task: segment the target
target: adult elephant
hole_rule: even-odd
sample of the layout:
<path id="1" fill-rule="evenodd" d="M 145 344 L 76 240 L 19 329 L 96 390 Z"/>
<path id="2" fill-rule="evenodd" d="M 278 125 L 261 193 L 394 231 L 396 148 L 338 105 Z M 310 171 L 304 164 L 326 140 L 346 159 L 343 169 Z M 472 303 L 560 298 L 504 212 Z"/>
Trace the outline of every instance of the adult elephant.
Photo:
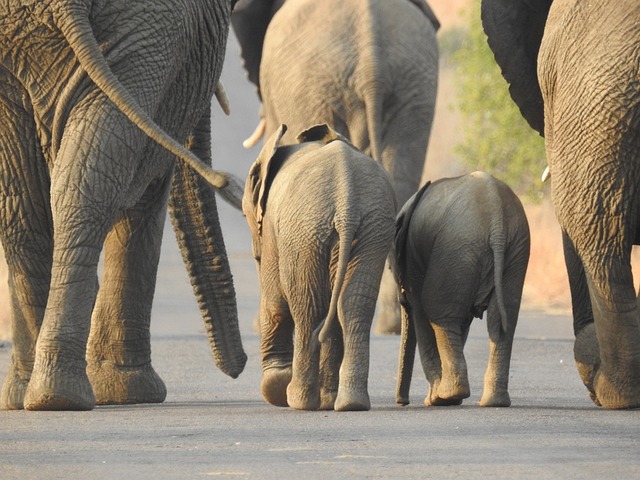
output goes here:
<path id="1" fill-rule="evenodd" d="M 178 0 L 54 1 L 11 0 L 0 6 L 0 234 L 9 268 L 13 347 L 12 361 L 0 395 L 1 406 L 12 409 L 91 409 L 95 403 L 163 402 L 167 390 L 151 365 L 149 323 L 167 201 L 171 197 L 173 222 L 212 343 L 218 366 L 233 378 L 241 372 L 246 360 L 239 334 L 234 288 L 218 220 L 214 192 L 202 174 L 239 207 L 243 188 L 228 177 L 209 168 L 210 102 L 221 72 L 233 0 L 202 2 Z M 104 245 L 104 278 L 98 287 L 97 266 Z"/>
<path id="2" fill-rule="evenodd" d="M 635 0 L 605 1 L 551 0 L 523 1 L 482 0 L 482 17 L 489 44 L 509 83 L 512 96 L 531 126 L 545 136 L 554 207 L 563 233 L 564 250 L 572 297 L 575 339 L 574 353 L 579 372 L 595 403 L 607 408 L 640 408 L 640 328 L 630 260 L 632 245 L 640 240 L 640 61 L 640 3 Z"/>
<path id="3" fill-rule="evenodd" d="M 232 17 L 233 27 L 240 41 L 250 79 L 257 83 L 263 104 L 263 121 L 253 140 L 270 135 L 283 123 L 290 127 L 282 142 L 294 143 L 294 134 L 316 124 L 325 123 L 347 138 L 358 148 L 380 162 L 391 177 L 398 205 L 402 205 L 419 188 L 434 112 L 438 76 L 437 20 L 424 0 L 329 0 L 320 2 L 313 0 L 241 0 Z M 396 285 L 390 271 L 386 269 L 381 288 L 376 331 L 382 333 L 400 333 L 400 315 Z"/>

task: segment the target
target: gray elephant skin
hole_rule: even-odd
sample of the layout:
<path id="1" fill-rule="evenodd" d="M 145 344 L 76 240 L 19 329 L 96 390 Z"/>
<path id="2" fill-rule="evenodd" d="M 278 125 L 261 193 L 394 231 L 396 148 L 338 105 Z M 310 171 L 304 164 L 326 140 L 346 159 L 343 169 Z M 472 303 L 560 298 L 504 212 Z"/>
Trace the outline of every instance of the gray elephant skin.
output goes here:
<path id="1" fill-rule="evenodd" d="M 240 41 L 250 79 L 257 80 L 263 105 L 264 133 L 267 138 L 284 122 L 290 128 L 283 141 L 291 144 L 294 135 L 312 125 L 325 123 L 348 139 L 359 149 L 381 163 L 389 174 L 396 193 L 397 204 L 401 205 L 418 189 L 424 165 L 435 107 L 438 71 L 437 20 L 424 0 L 241 0 L 232 16 L 233 27 Z M 400 333 L 400 317 L 396 285 L 387 268 L 383 277 L 375 329 L 379 333 Z"/>
<path id="2" fill-rule="evenodd" d="M 593 401 L 598 405 L 612 409 L 640 407 L 640 325 L 630 260 L 632 245 L 639 243 L 640 235 L 640 88 L 640 2 L 633 0 L 605 1 L 551 0 L 523 1 L 482 0 L 483 24 L 496 59 L 509 83 L 512 97 L 531 126 L 544 135 L 554 208 L 563 233 L 564 252 L 571 291 L 575 339 L 574 354 L 579 373 Z"/>
<path id="3" fill-rule="evenodd" d="M 394 193 L 387 174 L 379 164 L 359 151 L 345 139 L 325 125 L 318 125 L 300 133 L 297 144 L 281 144 L 287 127 L 281 126 L 265 144 L 247 177 L 243 207 L 253 238 L 253 252 L 257 262 L 261 295 L 259 316 L 263 373 L 261 387 L 264 398 L 273 405 L 303 409 L 368 410 L 370 406 L 368 387 L 370 331 L 383 268 L 393 239 L 394 213 L 396 209 Z"/>
<path id="4" fill-rule="evenodd" d="M 9 0 L 0 7 L 0 234 L 9 269 L 13 348 L 12 361 L 0 395 L 0 403 L 5 409 L 90 409 L 99 404 L 163 402 L 167 388 L 151 366 L 149 326 L 163 226 L 170 198 L 172 218 L 220 369 L 234 377 L 242 371 L 246 360 L 239 335 L 235 294 L 217 214 L 214 191 L 205 176 L 221 191 L 234 187 L 230 195 L 239 208 L 242 187 L 209 167 L 210 103 L 221 72 L 233 1 L 227 0 L 203 2 L 127 0 L 65 1 Z M 100 253 L 104 250 L 104 274 L 99 286 L 97 270 Z"/>
<path id="5" fill-rule="evenodd" d="M 473 317 L 482 318 L 485 311 L 489 340 L 489 355 L 480 406 L 507 407 L 512 403 L 508 392 L 509 371 L 513 339 L 518 317 L 530 250 L 529 227 L 523 207 L 517 196 L 506 184 L 483 172 L 474 172 L 460 177 L 441 179 L 431 184 L 427 184 L 404 205 L 397 217 L 395 238 L 392 250 L 392 267 L 401 289 L 403 319 L 398 378 L 397 403 L 404 405 L 409 404 L 409 391 L 417 341 L 423 369 L 430 386 L 424 405 L 458 405 L 470 395 L 467 365 L 463 351 Z"/>

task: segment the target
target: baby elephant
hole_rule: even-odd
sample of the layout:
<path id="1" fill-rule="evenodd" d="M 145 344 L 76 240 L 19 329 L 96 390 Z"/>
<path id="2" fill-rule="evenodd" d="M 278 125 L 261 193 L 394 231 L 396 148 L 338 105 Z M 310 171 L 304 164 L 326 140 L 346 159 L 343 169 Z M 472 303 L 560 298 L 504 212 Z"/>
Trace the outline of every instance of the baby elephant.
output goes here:
<path id="1" fill-rule="evenodd" d="M 395 241 L 392 251 L 392 268 L 400 286 L 403 315 L 402 337 L 396 401 L 403 406 L 409 403 L 409 390 L 417 340 L 422 365 L 430 387 L 424 405 L 458 405 L 471 394 L 463 350 L 473 317 L 481 318 L 486 310 L 490 345 L 489 357 L 480 404 L 484 406 L 509 406 L 508 379 L 512 344 L 519 311 L 524 280 L 529 258 L 530 240 L 528 223 L 521 202 L 506 184 L 483 172 L 475 172 L 461 177 L 442 179 L 424 187 L 409 199 L 397 216 Z"/>
<path id="2" fill-rule="evenodd" d="M 243 209 L 253 237 L 253 253 L 257 263 L 261 293 L 259 318 L 261 338 L 262 374 L 261 390 L 264 397 L 271 404 L 302 409 L 369 410 L 368 386 L 370 328 L 385 262 L 392 243 L 396 208 L 394 192 L 387 174 L 379 164 L 356 149 L 345 139 L 325 125 L 318 125 L 298 135 L 299 144 L 279 145 L 287 127 L 283 125 L 266 143 L 248 175 L 243 200 Z"/>

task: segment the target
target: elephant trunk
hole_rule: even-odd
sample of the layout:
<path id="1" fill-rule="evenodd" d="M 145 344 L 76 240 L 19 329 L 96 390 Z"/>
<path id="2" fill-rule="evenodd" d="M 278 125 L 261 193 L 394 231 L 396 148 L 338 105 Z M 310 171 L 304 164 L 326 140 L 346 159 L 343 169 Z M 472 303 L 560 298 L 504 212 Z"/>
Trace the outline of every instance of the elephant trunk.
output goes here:
<path id="1" fill-rule="evenodd" d="M 173 181 L 170 202 L 170 212 L 179 247 L 183 256 L 206 328 L 215 362 L 220 370 L 234 379 L 243 371 L 247 359 L 241 341 L 234 285 L 217 212 L 215 192 L 204 180 L 182 162 L 178 162 Z M 190 140 L 192 151 L 202 158 L 209 158 L 210 110 L 206 110 L 209 114 L 204 116 Z"/>
<path id="2" fill-rule="evenodd" d="M 398 375 L 396 394 L 396 403 L 405 406 L 409 404 L 409 393 L 415 356 L 416 344 L 416 334 L 408 310 L 408 306 L 403 305 L 402 310 L 401 342 L 399 358 Z"/>

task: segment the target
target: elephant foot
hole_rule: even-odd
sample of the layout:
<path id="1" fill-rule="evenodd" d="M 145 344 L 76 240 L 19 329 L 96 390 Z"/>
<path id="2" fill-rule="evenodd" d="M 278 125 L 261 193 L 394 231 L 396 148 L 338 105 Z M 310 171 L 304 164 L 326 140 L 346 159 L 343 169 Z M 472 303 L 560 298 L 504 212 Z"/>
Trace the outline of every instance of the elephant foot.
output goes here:
<path id="1" fill-rule="evenodd" d="M 323 388 L 320 394 L 320 405 L 319 410 L 333 410 L 336 400 L 338 392 L 335 390 L 327 390 Z"/>
<path id="2" fill-rule="evenodd" d="M 29 381 L 29 376 L 21 375 L 11 366 L 11 367 L 5 379 L 0 392 L 0 408 L 7 410 L 19 410 L 23 409 L 24 399 L 25 394 Z"/>
<path id="3" fill-rule="evenodd" d="M 470 389 L 468 383 L 463 381 L 451 382 L 443 382 L 441 381 L 434 384 L 430 387 L 428 395 L 424 398 L 424 406 L 456 406 L 462 404 L 463 399 L 470 397 Z"/>
<path id="4" fill-rule="evenodd" d="M 371 407 L 369 395 L 366 389 L 357 389 L 340 387 L 334 405 L 334 409 L 337 411 L 368 411 Z"/>
<path id="5" fill-rule="evenodd" d="M 611 376 L 601 369 L 596 375 L 594 381 L 595 399 L 595 403 L 607 409 L 631 409 L 640 407 L 640 381 L 638 381 L 638 373 L 634 372 L 630 375 L 623 373 L 615 372 Z M 630 380 L 629 376 L 633 377 Z"/>
<path id="6" fill-rule="evenodd" d="M 284 368 L 271 368 L 263 370 L 261 385 L 262 394 L 265 400 L 271 404 L 276 406 L 285 407 L 289 406 L 287 399 L 287 389 L 292 377 L 291 367 Z"/>
<path id="7" fill-rule="evenodd" d="M 483 392 L 480 402 L 480 406 L 485 407 L 509 407 L 511 404 L 509 393 L 506 391 L 491 391 L 489 392 Z"/>
<path id="8" fill-rule="evenodd" d="M 117 365 L 107 362 L 97 363 L 87 365 L 87 371 L 96 399 L 96 404 L 105 405 L 150 403 L 160 403 L 164 401 L 167 393 L 165 384 L 150 364 L 132 367 Z"/>
<path id="9" fill-rule="evenodd" d="M 299 410 L 319 410 L 321 405 L 319 389 L 316 385 L 308 385 L 292 380 L 287 387 L 286 392 L 288 405 L 292 408 Z"/>
<path id="10" fill-rule="evenodd" d="M 594 387 L 594 381 L 600 365 L 599 345 L 597 340 L 594 323 L 590 323 L 579 332 L 576 336 L 574 344 L 574 358 L 579 375 L 583 383 L 587 389 L 592 400 L 599 406 Z"/>
<path id="11" fill-rule="evenodd" d="M 81 369 L 76 367 L 64 369 L 59 367 L 53 368 L 40 366 L 36 363 L 24 397 L 24 409 L 29 410 L 92 410 L 95 405 L 95 398 L 83 364 Z"/>

